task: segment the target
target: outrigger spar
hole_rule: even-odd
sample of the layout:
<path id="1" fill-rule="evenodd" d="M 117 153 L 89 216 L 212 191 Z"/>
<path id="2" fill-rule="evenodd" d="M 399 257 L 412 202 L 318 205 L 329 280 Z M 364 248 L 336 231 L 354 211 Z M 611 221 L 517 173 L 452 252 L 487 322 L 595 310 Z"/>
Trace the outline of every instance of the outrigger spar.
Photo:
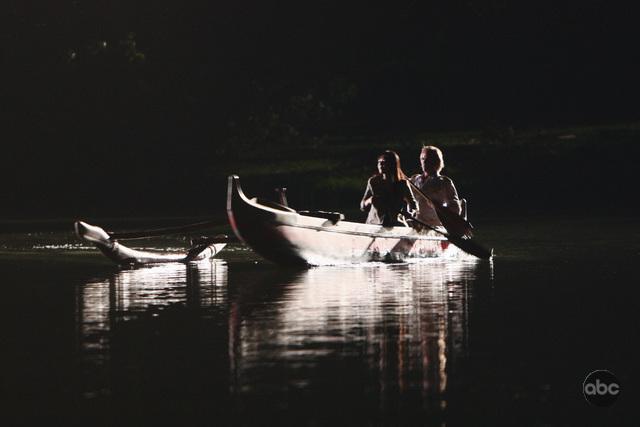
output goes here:
<path id="1" fill-rule="evenodd" d="M 189 250 L 183 252 L 167 254 L 158 252 L 146 251 L 142 251 L 130 248 L 120 243 L 102 228 L 97 226 L 91 225 L 81 221 L 74 222 L 74 229 L 78 238 L 93 244 L 104 254 L 111 260 L 120 265 L 135 265 L 152 264 L 172 262 L 192 262 L 212 258 L 218 254 L 227 244 L 227 236 L 221 235 L 203 239 L 195 242 Z"/>

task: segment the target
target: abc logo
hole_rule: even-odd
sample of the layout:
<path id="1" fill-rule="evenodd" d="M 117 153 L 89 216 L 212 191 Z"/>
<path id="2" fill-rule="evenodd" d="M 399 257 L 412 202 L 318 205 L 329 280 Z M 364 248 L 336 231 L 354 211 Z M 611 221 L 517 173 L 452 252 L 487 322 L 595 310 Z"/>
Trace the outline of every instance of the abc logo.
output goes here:
<path id="1" fill-rule="evenodd" d="M 612 373 L 606 370 L 598 370 L 590 373 L 586 378 L 583 384 L 583 392 L 586 400 L 593 405 L 604 407 L 613 404 L 619 395 L 621 390 L 619 381 Z"/>

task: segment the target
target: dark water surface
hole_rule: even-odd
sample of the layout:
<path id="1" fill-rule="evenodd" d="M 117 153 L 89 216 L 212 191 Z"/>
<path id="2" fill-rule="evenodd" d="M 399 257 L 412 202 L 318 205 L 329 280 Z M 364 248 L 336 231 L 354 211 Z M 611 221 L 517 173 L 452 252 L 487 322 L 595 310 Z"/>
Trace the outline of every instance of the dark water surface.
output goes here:
<path id="1" fill-rule="evenodd" d="M 0 272 L 2 279 L 2 402 L 11 424 L 39 421 L 93 425 L 189 424 L 294 425 L 346 424 L 351 425 L 634 425 L 632 391 L 636 386 L 637 299 L 640 223 L 635 220 L 503 221 L 485 225 L 483 239 L 496 247 L 498 255 L 492 262 L 429 261 L 412 264 L 372 264 L 342 267 L 318 267 L 303 271 L 281 269 L 265 262 L 240 246 L 232 246 L 212 262 L 120 270 L 87 246 L 77 243 L 69 233 L 0 234 Z M 591 407 L 582 396 L 582 381 L 595 369 L 610 369 L 619 379 L 623 389 L 618 401 L 608 408 Z M 159 239 L 146 245 L 172 249 L 184 242 Z"/>

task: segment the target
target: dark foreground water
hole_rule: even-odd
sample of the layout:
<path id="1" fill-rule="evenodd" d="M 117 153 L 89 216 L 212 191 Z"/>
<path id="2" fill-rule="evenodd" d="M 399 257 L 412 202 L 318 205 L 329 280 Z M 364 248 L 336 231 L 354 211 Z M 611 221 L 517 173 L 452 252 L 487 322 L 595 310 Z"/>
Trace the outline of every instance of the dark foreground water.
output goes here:
<path id="1" fill-rule="evenodd" d="M 509 221 L 485 225 L 484 239 L 496 247 L 498 255 L 493 262 L 442 262 L 314 268 L 304 271 L 279 269 L 235 245 L 212 262 L 121 270 L 109 264 L 102 256 L 64 233 L 0 235 L 0 262 L 2 322 L 2 408 L 7 425 L 41 423 L 96 425 L 229 425 L 575 425 L 636 425 L 635 402 L 639 302 L 635 298 L 640 257 L 640 223 L 635 220 Z M 605 368 L 617 375 L 623 389 L 617 401 L 609 408 L 591 407 L 582 396 L 582 383 L 587 373 Z M 148 244 L 171 249 L 181 241 L 163 240 Z"/>

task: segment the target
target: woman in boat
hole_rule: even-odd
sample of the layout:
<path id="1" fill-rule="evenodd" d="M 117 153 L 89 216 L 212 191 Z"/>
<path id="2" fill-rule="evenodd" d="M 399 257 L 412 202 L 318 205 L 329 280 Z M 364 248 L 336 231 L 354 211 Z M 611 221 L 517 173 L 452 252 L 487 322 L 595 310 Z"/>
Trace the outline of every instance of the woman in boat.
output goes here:
<path id="1" fill-rule="evenodd" d="M 398 214 L 408 206 L 409 210 L 416 210 L 417 204 L 409 188 L 405 174 L 401 171 L 399 155 L 393 151 L 387 150 L 378 157 L 377 167 L 378 173 L 369 178 L 365 192 L 360 205 L 362 211 L 369 210 L 366 222 L 368 224 L 378 224 L 387 227 L 401 225 L 398 219 Z"/>
<path id="2" fill-rule="evenodd" d="M 423 146 L 420 155 L 420 163 L 422 170 L 422 174 L 417 174 L 411 177 L 411 182 L 428 197 L 430 198 L 433 203 L 437 203 L 439 207 L 443 207 L 458 215 L 461 213 L 461 203 L 453 181 L 448 177 L 441 174 L 444 164 L 443 154 L 441 150 L 434 146 Z M 419 211 L 419 218 L 421 221 L 434 226 L 440 225 L 440 221 L 431 202 L 418 194 L 416 197 L 418 201 Z"/>

